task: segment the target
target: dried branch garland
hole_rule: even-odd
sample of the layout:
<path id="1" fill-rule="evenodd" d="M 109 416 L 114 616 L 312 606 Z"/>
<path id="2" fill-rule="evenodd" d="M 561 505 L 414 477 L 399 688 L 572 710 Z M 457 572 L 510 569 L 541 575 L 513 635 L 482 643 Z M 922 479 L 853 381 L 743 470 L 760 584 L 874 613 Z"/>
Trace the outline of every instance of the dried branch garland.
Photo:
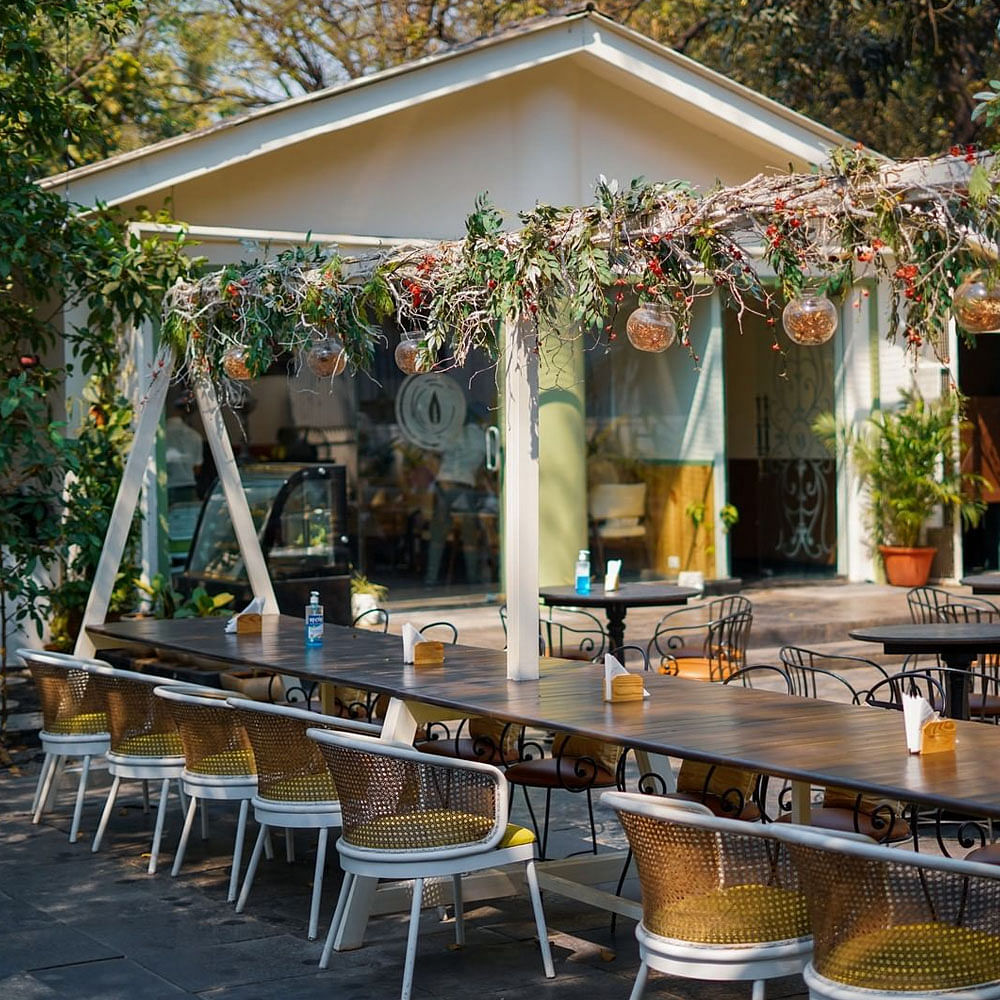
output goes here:
<path id="1" fill-rule="evenodd" d="M 542 204 L 519 215 L 520 229 L 504 231 L 502 214 L 481 194 L 467 220 L 465 239 L 344 259 L 331 248 L 309 247 L 238 265 L 174 286 L 165 298 L 163 331 L 189 377 L 213 379 L 234 400 L 240 392 L 224 374 L 226 352 L 240 351 L 250 376 L 262 373 L 279 352 L 306 352 L 315 342 L 337 336 L 353 371 L 369 371 L 378 345 L 386 342 L 380 325 L 387 317 L 420 338 L 426 366 L 447 353 L 453 365 L 463 365 L 473 348 L 497 358 L 499 330 L 506 319 L 533 323 L 540 337 L 577 338 L 581 329 L 611 328 L 629 285 L 641 300 L 669 306 L 689 352 L 688 328 L 693 304 L 698 296 L 720 294 L 741 320 L 749 311 L 774 328 L 781 303 L 808 288 L 839 296 L 863 276 L 884 279 L 891 286 L 891 338 L 901 334 L 910 348 L 927 341 L 943 357 L 954 289 L 967 271 L 984 264 L 995 269 L 1000 233 L 1000 204 L 994 160 L 971 149 L 952 149 L 947 157 L 887 164 L 858 150 L 835 150 L 826 169 L 815 174 L 761 175 L 740 185 L 701 193 L 685 182 L 649 183 L 637 178 L 626 189 L 600 178 L 593 206 L 561 209 Z"/>

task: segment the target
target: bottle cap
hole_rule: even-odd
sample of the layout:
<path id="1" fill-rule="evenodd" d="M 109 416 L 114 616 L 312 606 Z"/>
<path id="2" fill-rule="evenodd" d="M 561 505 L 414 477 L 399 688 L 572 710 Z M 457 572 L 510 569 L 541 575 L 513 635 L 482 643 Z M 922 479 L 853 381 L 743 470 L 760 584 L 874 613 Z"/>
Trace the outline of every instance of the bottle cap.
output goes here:
<path id="1" fill-rule="evenodd" d="M 319 592 L 314 590 L 310 592 L 310 603 L 317 604 L 319 603 Z"/>
<path id="2" fill-rule="evenodd" d="M 589 560 L 589 549 L 581 549 L 579 551 L 578 560 Z"/>

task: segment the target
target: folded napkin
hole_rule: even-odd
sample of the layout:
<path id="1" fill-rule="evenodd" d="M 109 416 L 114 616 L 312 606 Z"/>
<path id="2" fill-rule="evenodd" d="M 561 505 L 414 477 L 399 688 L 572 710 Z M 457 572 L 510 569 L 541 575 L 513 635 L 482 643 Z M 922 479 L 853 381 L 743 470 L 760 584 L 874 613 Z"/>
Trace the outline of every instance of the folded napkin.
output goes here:
<path id="1" fill-rule="evenodd" d="M 414 647 L 417 642 L 421 641 L 421 635 L 418 629 L 413 626 L 409 623 L 405 623 L 402 628 L 403 654 L 403 662 L 411 665 L 414 661 Z"/>
<path id="2" fill-rule="evenodd" d="M 920 753 L 923 727 L 929 721 L 936 718 L 936 714 L 926 699 L 919 695 L 912 695 L 904 693 L 902 696 L 904 724 L 907 746 L 909 753 Z"/>
<path id="3" fill-rule="evenodd" d="M 237 624 L 236 620 L 240 614 L 254 613 L 261 614 L 263 611 L 264 603 L 263 598 L 255 597 L 242 611 L 230 618 L 225 627 L 225 633 L 235 633 L 237 629 Z"/>
<path id="4" fill-rule="evenodd" d="M 611 683 L 613 678 L 629 672 L 621 662 L 616 657 L 609 653 L 605 653 L 604 699 L 610 701 L 612 696 Z M 644 687 L 643 692 L 643 697 L 649 697 L 649 692 Z"/>
<path id="5" fill-rule="evenodd" d="M 619 589 L 620 574 L 622 563 L 622 559 L 614 559 L 607 562 L 604 587 L 605 592 L 613 592 Z"/>

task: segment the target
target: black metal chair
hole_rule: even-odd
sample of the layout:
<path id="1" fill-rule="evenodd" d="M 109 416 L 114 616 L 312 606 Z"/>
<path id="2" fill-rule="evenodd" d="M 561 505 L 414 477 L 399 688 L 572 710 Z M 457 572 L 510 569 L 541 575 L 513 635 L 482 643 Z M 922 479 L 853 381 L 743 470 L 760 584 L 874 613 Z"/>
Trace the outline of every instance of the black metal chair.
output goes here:
<path id="1" fill-rule="evenodd" d="M 789 693 L 803 697 L 842 701 L 848 698 L 852 704 L 863 704 L 866 692 L 874 684 L 887 678 L 889 674 L 882 666 L 873 660 L 849 654 L 827 653 L 801 647 L 786 645 L 779 650 L 779 658 L 790 681 L 791 689 Z M 865 685 L 856 683 L 860 677 L 864 679 Z"/>
<path id="2" fill-rule="evenodd" d="M 929 666 L 923 668 L 904 670 L 892 675 L 872 688 L 865 699 L 867 704 L 877 707 L 901 710 L 903 693 L 918 694 L 926 699 L 934 710 L 944 715 L 953 715 L 948 702 L 948 690 L 956 680 L 969 685 L 969 718 L 974 721 L 1000 724 L 1000 677 L 995 673 L 971 669 Z"/>
<path id="3" fill-rule="evenodd" d="M 682 637 L 679 628 L 669 633 L 661 632 L 652 640 L 648 657 L 651 662 L 659 658 L 659 671 L 666 674 L 707 681 L 723 681 L 730 675 L 746 666 L 746 654 L 753 618 L 751 612 L 741 611 L 691 627 L 691 632 Z M 700 652 L 696 653 L 687 645 L 687 639 L 696 636 L 701 638 Z"/>
<path id="4" fill-rule="evenodd" d="M 352 627 L 361 627 L 384 633 L 388 633 L 389 619 L 389 610 L 379 607 L 374 607 L 368 609 L 355 617 L 352 622 Z"/>

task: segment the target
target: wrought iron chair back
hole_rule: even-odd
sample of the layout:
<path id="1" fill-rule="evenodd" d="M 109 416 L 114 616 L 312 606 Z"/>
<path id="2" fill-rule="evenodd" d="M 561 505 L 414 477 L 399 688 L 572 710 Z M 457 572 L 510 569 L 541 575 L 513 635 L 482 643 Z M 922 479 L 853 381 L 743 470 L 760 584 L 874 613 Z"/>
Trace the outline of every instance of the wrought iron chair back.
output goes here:
<path id="1" fill-rule="evenodd" d="M 779 650 L 779 657 L 791 684 L 790 693 L 801 697 L 839 701 L 848 701 L 853 704 L 862 704 L 867 690 L 874 684 L 887 678 L 889 674 L 881 665 L 870 659 L 848 654 L 830 654 L 801 647 L 786 645 Z"/>

